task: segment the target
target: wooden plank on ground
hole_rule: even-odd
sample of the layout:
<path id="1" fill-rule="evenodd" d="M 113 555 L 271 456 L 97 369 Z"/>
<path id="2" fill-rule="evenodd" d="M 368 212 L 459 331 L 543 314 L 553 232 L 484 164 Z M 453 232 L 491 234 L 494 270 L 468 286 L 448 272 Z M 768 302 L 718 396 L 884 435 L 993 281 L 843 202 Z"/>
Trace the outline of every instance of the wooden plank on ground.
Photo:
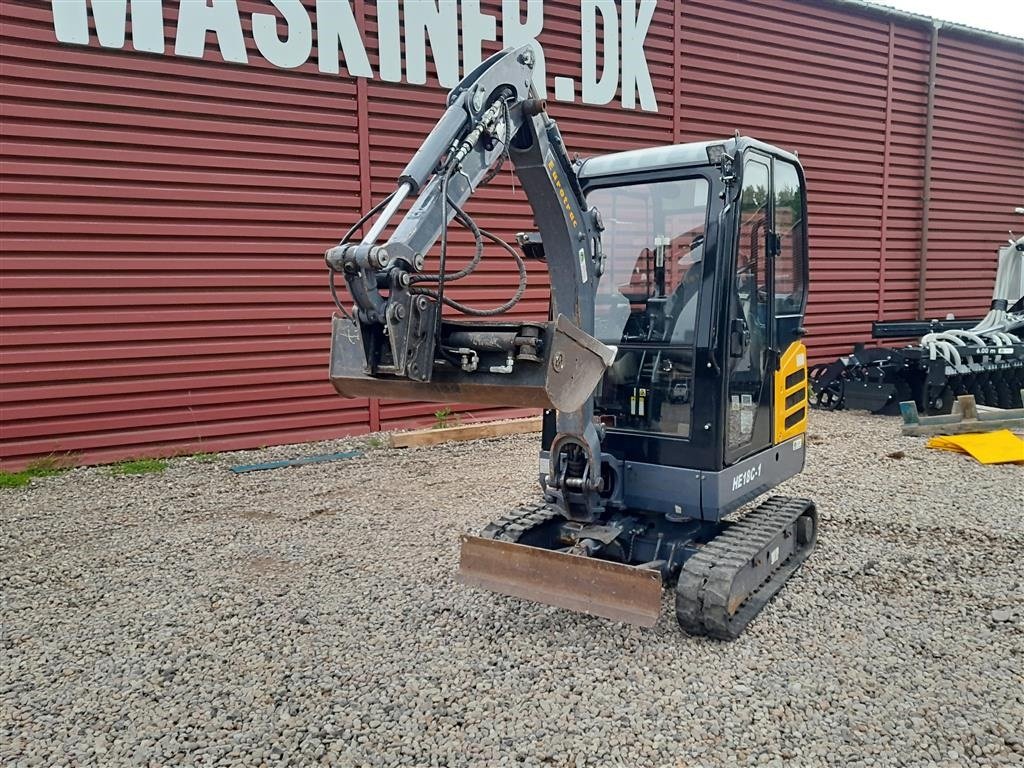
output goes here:
<path id="1" fill-rule="evenodd" d="M 988 432 L 1003 429 L 1014 430 L 1024 428 L 1024 409 L 1004 409 L 977 405 L 973 395 L 959 396 L 953 407 L 951 413 L 946 415 L 926 416 L 919 414 L 914 401 L 903 401 L 899 405 L 903 421 L 902 434 L 910 436 L 930 436 Z M 1024 401 L 1024 389 L 1021 394 Z"/>
<path id="2" fill-rule="evenodd" d="M 395 433 L 390 436 L 390 446 L 394 448 L 403 448 L 429 446 L 452 441 L 462 441 L 517 434 L 537 432 L 542 428 L 542 417 L 502 421 L 498 422 L 483 422 L 439 429 L 431 428 L 405 432 Z"/>
<path id="3" fill-rule="evenodd" d="M 1003 429 L 1011 430 L 1024 428 L 1024 419 L 1018 418 L 1009 419 L 975 420 L 964 421 L 952 424 L 933 424 L 903 425 L 902 434 L 910 436 L 930 436 L 988 432 Z"/>

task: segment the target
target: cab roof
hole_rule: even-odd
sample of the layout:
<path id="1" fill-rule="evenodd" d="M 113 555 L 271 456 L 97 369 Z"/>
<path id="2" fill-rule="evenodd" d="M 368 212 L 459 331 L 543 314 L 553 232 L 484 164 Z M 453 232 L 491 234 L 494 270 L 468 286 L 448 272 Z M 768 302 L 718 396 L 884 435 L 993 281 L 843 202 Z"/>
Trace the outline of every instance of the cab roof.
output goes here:
<path id="1" fill-rule="evenodd" d="M 664 170 L 689 166 L 704 166 L 711 165 L 708 155 L 708 146 L 723 145 L 729 154 L 736 154 L 748 148 L 755 148 L 797 163 L 796 155 L 774 146 L 749 137 L 742 137 L 645 148 L 592 157 L 585 160 L 577 171 L 578 178 L 585 180 L 615 175 Z"/>

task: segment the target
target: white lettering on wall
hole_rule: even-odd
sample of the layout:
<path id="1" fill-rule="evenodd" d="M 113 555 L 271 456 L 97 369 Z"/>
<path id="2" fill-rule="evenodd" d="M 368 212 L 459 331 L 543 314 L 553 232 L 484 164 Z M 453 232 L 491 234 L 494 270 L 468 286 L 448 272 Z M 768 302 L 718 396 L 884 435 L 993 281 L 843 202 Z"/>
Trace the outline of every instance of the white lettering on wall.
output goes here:
<path id="1" fill-rule="evenodd" d="M 270 0 L 281 14 L 287 28 L 286 36 L 282 41 L 277 32 L 277 19 L 273 14 L 253 13 L 252 18 L 253 38 L 260 53 L 270 62 L 276 66 L 284 68 L 295 68 L 308 61 L 312 48 L 312 27 L 310 19 L 300 0 Z"/>
<path id="2" fill-rule="evenodd" d="M 377 11 L 378 26 L 379 66 L 381 80 L 392 82 L 400 82 L 402 76 L 400 54 L 401 42 L 398 0 L 378 0 Z"/>
<path id="3" fill-rule="evenodd" d="M 236 0 L 210 0 L 210 5 L 204 0 L 200 2 L 182 2 L 179 7 L 179 14 L 175 47 L 175 55 L 199 58 L 204 56 L 206 35 L 211 31 L 215 34 L 221 55 L 224 61 L 240 63 L 248 63 L 240 16 Z"/>
<path id="4" fill-rule="evenodd" d="M 131 0 L 132 22 L 132 45 L 135 50 L 154 53 L 164 53 L 164 26 L 161 0 Z M 124 48 L 126 35 L 128 0 L 90 0 L 100 46 L 112 48 Z M 54 28 L 57 39 L 62 42 L 85 45 L 89 44 L 87 0 L 52 0 Z"/>
<path id="5" fill-rule="evenodd" d="M 372 72 L 367 54 L 360 37 L 352 9 L 349 3 L 335 0 L 316 0 L 318 67 L 321 72 L 332 74 L 339 74 L 339 43 L 349 75 L 355 77 L 372 78 Z"/>
<path id="6" fill-rule="evenodd" d="M 496 41 L 496 19 L 492 16 L 481 12 L 480 0 L 463 0 L 461 7 L 462 33 L 463 39 L 463 67 L 464 73 L 468 73 L 481 63 L 483 59 L 482 46 L 483 41 Z"/>
<path id="7" fill-rule="evenodd" d="M 615 0 L 593 0 L 582 5 L 582 99 L 587 104 L 607 104 L 613 100 L 618 86 L 618 20 Z M 597 63 L 596 47 L 597 41 L 597 14 L 602 16 L 604 53 L 603 62 L 603 71 L 599 80 L 596 75 Z"/>
<path id="8" fill-rule="evenodd" d="M 262 0 L 264 7 L 244 19 L 236 0 L 51 0 L 55 36 L 60 43 L 90 45 L 90 10 L 100 47 L 125 48 L 130 9 L 132 49 L 149 53 L 165 54 L 164 21 L 167 8 L 178 7 L 173 55 L 202 59 L 207 56 L 206 39 L 213 32 L 221 60 L 249 64 L 243 29 L 251 25 L 252 42 L 257 53 L 273 66 L 292 69 L 310 62 L 315 33 L 317 46 L 316 67 L 326 75 L 341 75 L 343 61 L 347 76 L 396 82 L 426 83 L 428 55 L 434 63 L 439 83 L 449 89 L 481 62 L 485 43 L 497 41 L 498 18 L 482 11 L 480 0 L 378 0 L 376 4 L 377 41 L 364 40 L 350 0 L 316 0 L 312 11 L 304 0 Z M 557 101 L 573 102 L 579 96 L 584 104 L 611 104 L 619 93 L 622 108 L 655 111 L 659 110 L 644 47 L 658 0 L 587 0 L 581 4 L 580 48 L 582 61 L 579 89 L 573 77 L 559 76 L 548 82 L 546 60 L 539 40 L 544 29 L 544 0 L 501 0 L 502 47 L 532 46 L 535 54 L 534 83 L 540 97 L 545 98 L 551 84 Z M 368 44 L 379 51 L 376 74 L 370 64 Z"/>
<path id="9" fill-rule="evenodd" d="M 638 8 L 636 0 L 623 0 L 621 12 L 622 33 L 621 38 L 622 76 L 621 90 L 622 96 L 622 106 L 629 109 L 635 109 L 637 97 L 643 110 L 657 111 L 657 104 L 644 50 L 644 44 L 656 5 L 656 0 L 640 0 Z"/>
<path id="10" fill-rule="evenodd" d="M 526 5 L 526 18 L 521 18 L 520 0 L 502 0 L 503 46 L 508 47 L 517 47 L 529 44 L 533 48 L 535 56 L 534 77 L 534 85 L 541 99 L 546 98 L 546 70 L 544 52 L 537 40 L 543 28 L 544 14 L 543 3 L 527 0 Z"/>
<path id="11" fill-rule="evenodd" d="M 453 88 L 459 81 L 459 61 L 457 5 L 448 0 L 419 0 L 404 0 L 406 62 L 406 79 L 411 84 L 426 84 L 426 39 L 429 35 L 431 53 L 436 66 L 439 84 L 447 88 Z"/>

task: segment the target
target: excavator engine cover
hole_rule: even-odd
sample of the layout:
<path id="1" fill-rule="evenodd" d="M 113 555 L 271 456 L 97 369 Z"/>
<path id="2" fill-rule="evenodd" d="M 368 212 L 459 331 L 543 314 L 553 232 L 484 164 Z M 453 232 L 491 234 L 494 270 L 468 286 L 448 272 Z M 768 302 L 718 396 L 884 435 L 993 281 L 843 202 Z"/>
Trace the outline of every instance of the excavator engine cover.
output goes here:
<path id="1" fill-rule="evenodd" d="M 347 397 L 373 397 L 444 402 L 459 402 L 552 409 L 571 411 L 578 409 L 592 394 L 615 355 L 615 349 L 605 346 L 561 315 L 554 322 L 529 324 L 544 328 L 533 360 L 499 355 L 502 365 L 477 365 L 476 370 L 465 370 L 449 365 L 434 367 L 429 382 L 370 373 L 360 328 L 338 315 L 333 318 L 330 381 L 338 393 Z M 483 335 L 513 334 L 523 323 L 486 323 L 486 331 L 473 331 L 474 323 L 445 323 L 448 337 Z"/>

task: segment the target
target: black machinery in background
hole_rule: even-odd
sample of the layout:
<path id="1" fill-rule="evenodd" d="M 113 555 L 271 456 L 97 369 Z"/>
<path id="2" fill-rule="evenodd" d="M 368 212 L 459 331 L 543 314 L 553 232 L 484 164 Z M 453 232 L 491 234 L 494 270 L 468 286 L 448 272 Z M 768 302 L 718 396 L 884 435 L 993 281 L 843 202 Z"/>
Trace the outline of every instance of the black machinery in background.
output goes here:
<path id="1" fill-rule="evenodd" d="M 920 337 L 918 343 L 898 348 L 856 345 L 852 353 L 830 363 L 813 367 L 810 374 L 813 406 L 830 410 L 857 409 L 881 413 L 897 413 L 900 401 L 915 401 L 919 412 L 933 414 L 949 413 L 958 395 L 973 395 L 978 404 L 1008 409 L 1024 407 L 1021 392 L 1024 387 L 1024 238 L 1012 238 L 1000 249 L 997 273 L 990 310 L 982 320 L 879 322 L 873 323 L 872 336 L 877 339 Z"/>

